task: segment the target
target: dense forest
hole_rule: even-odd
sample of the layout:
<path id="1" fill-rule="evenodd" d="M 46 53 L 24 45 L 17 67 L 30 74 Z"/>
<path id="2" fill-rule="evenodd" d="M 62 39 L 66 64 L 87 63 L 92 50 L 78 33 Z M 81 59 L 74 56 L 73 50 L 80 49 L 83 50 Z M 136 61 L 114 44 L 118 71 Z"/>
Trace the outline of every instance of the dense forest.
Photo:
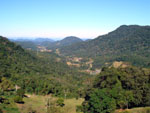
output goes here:
<path id="1" fill-rule="evenodd" d="M 46 94 L 54 91 L 47 90 L 42 87 L 47 87 L 47 89 L 50 89 L 57 90 L 56 87 L 57 86 L 60 87 L 66 84 L 70 87 L 74 87 L 75 85 L 71 84 L 75 82 L 73 81 L 79 81 L 74 83 L 76 83 L 76 86 L 76 87 L 81 84 L 82 78 L 86 78 L 89 74 L 79 72 L 77 69 L 69 67 L 68 65 L 64 63 L 63 59 L 62 59 L 57 55 L 53 53 L 44 53 L 28 51 L 24 50 L 21 46 L 15 44 L 9 41 L 5 38 L 4 37 L 0 37 L 0 47 L 1 51 L 0 64 L 1 62 L 0 74 L 2 77 L 6 77 L 9 78 L 16 83 L 24 88 L 27 88 L 27 92 L 29 89 L 29 92 L 39 93 L 40 91 Z M 60 82 L 64 82 L 63 85 L 60 85 L 59 81 Z M 40 79 L 46 79 L 42 81 L 39 82 Z M 38 85 L 41 85 L 38 87 L 34 87 Z M 47 81 L 53 81 L 51 82 L 45 82 Z M 72 91 L 75 88 L 71 88 Z M 51 87 L 54 86 L 55 86 L 55 87 Z"/>
<path id="2" fill-rule="evenodd" d="M 117 69 L 112 67 L 110 68 L 105 67 L 103 68 L 101 73 L 98 75 L 93 83 L 93 87 L 89 90 L 88 91 L 85 97 L 85 101 L 83 103 L 82 110 L 86 113 L 111 113 L 115 111 L 117 109 L 123 109 L 137 107 L 141 107 L 150 106 L 150 96 L 149 98 L 150 90 L 150 69 L 140 68 L 129 66 L 131 67 L 123 68 L 117 68 Z"/>

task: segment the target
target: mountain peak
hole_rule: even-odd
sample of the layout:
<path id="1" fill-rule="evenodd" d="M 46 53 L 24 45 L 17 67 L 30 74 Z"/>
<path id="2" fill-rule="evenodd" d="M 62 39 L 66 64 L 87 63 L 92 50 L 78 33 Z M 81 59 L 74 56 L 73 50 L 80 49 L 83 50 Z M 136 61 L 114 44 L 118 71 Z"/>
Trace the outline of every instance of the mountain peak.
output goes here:
<path id="1" fill-rule="evenodd" d="M 65 38 L 58 42 L 60 43 L 62 43 L 60 44 L 67 46 L 65 45 L 70 45 L 76 43 L 82 42 L 83 40 L 77 37 L 73 36 L 69 36 Z"/>
<path id="2" fill-rule="evenodd" d="M 126 37 L 137 34 L 138 32 L 139 30 L 139 32 L 147 29 L 148 28 L 149 30 L 150 26 L 146 26 L 132 25 L 122 25 L 115 30 L 111 32 L 104 36 L 110 37 L 119 38 L 121 38 Z"/>
<path id="3" fill-rule="evenodd" d="M 117 30 L 124 29 L 122 30 L 129 29 L 135 29 L 143 27 L 144 27 L 146 26 L 133 25 L 122 25 L 116 29 L 119 29 Z"/>
<path id="4" fill-rule="evenodd" d="M 81 39 L 75 36 L 69 36 L 63 39 L 64 40 L 81 40 Z"/>

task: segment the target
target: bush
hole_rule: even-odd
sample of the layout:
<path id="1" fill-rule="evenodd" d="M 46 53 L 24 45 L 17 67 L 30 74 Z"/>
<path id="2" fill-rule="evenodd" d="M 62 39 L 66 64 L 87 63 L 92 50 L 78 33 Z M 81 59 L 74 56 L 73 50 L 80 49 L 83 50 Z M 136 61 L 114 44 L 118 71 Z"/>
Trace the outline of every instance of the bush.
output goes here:
<path id="1" fill-rule="evenodd" d="M 0 113 L 3 113 L 2 109 L 0 107 Z"/>
<path id="2" fill-rule="evenodd" d="M 60 98 L 56 101 L 57 105 L 58 106 L 64 107 L 62 106 L 66 105 L 64 103 L 64 99 L 62 98 Z"/>
<path id="3" fill-rule="evenodd" d="M 10 104 L 9 100 L 5 99 L 3 101 L 4 104 Z"/>
<path id="4" fill-rule="evenodd" d="M 83 104 L 83 110 L 85 113 L 89 112 L 90 113 L 110 113 L 114 112 L 116 108 L 116 104 L 114 99 L 108 96 L 110 95 L 107 95 L 107 91 L 106 89 L 98 90 L 100 89 L 96 89 L 92 91 L 88 98 L 90 99 L 88 101 L 84 101 Z"/>
<path id="5" fill-rule="evenodd" d="M 23 98 L 19 96 L 15 96 L 17 97 L 14 97 L 14 102 L 19 103 L 24 103 L 23 100 Z"/>
<path id="6" fill-rule="evenodd" d="M 29 107 L 28 109 L 28 113 L 37 113 L 36 110 L 33 110 L 32 107 Z"/>
<path id="7" fill-rule="evenodd" d="M 17 95 L 21 97 L 24 97 L 25 91 L 22 89 L 18 89 L 17 91 Z"/>
<path id="8" fill-rule="evenodd" d="M 76 107 L 76 112 L 79 113 L 77 112 L 82 112 L 83 110 L 83 106 L 79 105 L 77 106 Z"/>

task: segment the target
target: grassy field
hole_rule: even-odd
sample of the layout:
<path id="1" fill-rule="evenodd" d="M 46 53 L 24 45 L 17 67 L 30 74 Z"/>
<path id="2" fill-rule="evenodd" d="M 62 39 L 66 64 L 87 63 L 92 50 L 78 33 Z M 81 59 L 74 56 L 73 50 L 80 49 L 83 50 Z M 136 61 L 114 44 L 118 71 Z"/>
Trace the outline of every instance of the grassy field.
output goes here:
<path id="1" fill-rule="evenodd" d="M 135 108 L 123 110 L 118 110 L 114 113 L 150 113 L 150 107 L 138 107 L 140 108 Z"/>
<path id="2" fill-rule="evenodd" d="M 5 109 L 4 112 L 5 113 L 28 113 L 32 111 L 33 112 L 35 111 L 37 113 L 48 113 L 47 111 L 47 107 L 46 105 L 48 98 L 52 98 L 52 100 L 57 100 L 58 98 L 50 96 L 51 95 L 46 96 L 34 95 L 26 95 L 29 97 L 25 97 L 24 100 L 25 103 L 23 104 L 17 104 L 17 107 L 16 104 L 8 105 L 11 107 L 5 108 L 7 111 L 8 112 L 5 112 Z M 59 107 L 59 109 L 60 111 L 56 113 L 76 113 L 76 107 L 77 105 L 81 105 L 81 104 L 84 100 L 80 98 L 80 99 L 76 100 L 78 99 L 72 98 L 74 99 L 65 99 L 64 102 L 65 106 L 63 107 Z M 150 113 L 150 107 L 139 107 L 141 108 L 137 108 L 122 110 L 116 110 L 116 112 L 114 113 Z"/>
<path id="3" fill-rule="evenodd" d="M 4 113 L 30 113 L 35 111 L 37 113 L 50 113 L 48 112 L 47 112 L 47 108 L 46 104 L 48 99 L 50 98 L 53 100 L 51 101 L 55 100 L 59 99 L 58 98 L 50 96 L 51 95 L 46 96 L 34 95 L 26 95 L 29 97 L 25 97 L 24 100 L 25 103 L 23 104 L 11 104 L 5 108 L 4 107 L 0 105 L 0 106 L 4 108 Z M 65 106 L 63 107 L 59 107 L 59 111 L 56 113 L 76 113 L 76 107 L 77 105 L 81 105 L 81 104 L 84 100 L 80 98 L 80 99 L 76 100 L 78 99 L 72 98 L 74 99 L 65 99 L 64 102 Z M 115 113 L 150 113 L 150 107 L 138 107 L 140 108 L 135 108 L 123 110 L 119 109 L 121 110 L 116 110 Z"/>
<path id="4" fill-rule="evenodd" d="M 46 113 L 47 109 L 46 104 L 48 98 L 51 98 L 51 96 L 46 96 L 32 95 L 28 95 L 28 97 L 24 98 L 24 102 L 26 103 L 22 104 L 17 104 L 18 107 L 20 112 L 23 113 L 27 113 L 32 110 L 32 111 L 36 111 L 36 113 Z M 76 113 L 76 107 L 77 105 L 81 105 L 81 104 L 83 101 L 83 99 L 77 99 L 79 100 L 73 99 L 66 99 L 64 100 L 65 106 L 60 108 L 61 112 L 64 113 Z M 54 100 L 58 99 L 54 97 L 53 97 Z"/>

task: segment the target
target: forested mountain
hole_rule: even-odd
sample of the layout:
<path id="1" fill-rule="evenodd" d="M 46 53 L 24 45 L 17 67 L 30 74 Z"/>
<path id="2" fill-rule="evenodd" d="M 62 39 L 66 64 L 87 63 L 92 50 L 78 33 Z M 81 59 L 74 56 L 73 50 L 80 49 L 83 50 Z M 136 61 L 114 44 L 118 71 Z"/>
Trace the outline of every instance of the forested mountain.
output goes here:
<path id="1" fill-rule="evenodd" d="M 14 82 L 21 87 L 26 91 L 31 93 L 44 94 L 53 93 L 56 95 L 62 95 L 65 93 L 59 93 L 62 91 L 64 92 L 63 89 L 67 88 L 68 92 L 70 92 L 73 88 L 76 92 L 84 77 L 86 78 L 87 74 L 79 72 L 78 71 L 77 69 L 69 67 L 63 59 L 57 55 L 53 53 L 44 53 L 28 51 L 23 49 L 22 47 L 11 42 L 6 38 L 2 37 L 0 37 L 0 51 L 1 49 L 0 56 L 0 77 L 5 77 Z M 73 93 L 71 95 L 71 93 L 67 96 L 77 94 Z M 42 79 L 40 82 L 38 80 Z M 77 84 L 73 86 L 74 85 L 72 83 Z M 56 92 L 54 91 L 57 90 Z"/>
<path id="2" fill-rule="evenodd" d="M 61 48 L 62 46 L 62 48 L 66 46 L 73 45 L 71 44 L 76 44 L 84 41 L 79 38 L 74 36 L 70 36 L 68 37 L 67 37 L 59 41 L 57 41 L 51 44 L 47 45 L 47 48 L 50 49 L 54 49 Z"/>
<path id="3" fill-rule="evenodd" d="M 63 39 L 58 42 L 58 45 L 64 46 L 71 45 L 75 43 L 83 42 L 84 41 L 79 38 L 74 36 L 70 36 L 68 37 L 67 37 Z"/>
<path id="4" fill-rule="evenodd" d="M 30 67 L 32 71 L 33 70 L 36 70 L 32 68 L 33 62 L 36 62 L 37 59 L 36 58 L 32 56 L 27 52 L 23 49 L 22 48 L 22 47 L 11 42 L 6 38 L 2 37 L 0 37 L 0 51 L 1 49 L 0 56 L 0 61 L 1 65 L 0 66 L 1 66 L 0 70 L 1 74 L 0 75 L 3 76 L 11 76 L 9 75 L 15 73 L 22 74 L 20 73 L 25 74 L 25 73 L 28 74 Z M 8 74 L 8 75 L 5 74 L 9 73 Z"/>
<path id="5" fill-rule="evenodd" d="M 47 39 L 45 39 L 41 40 L 44 42 L 39 42 L 38 40 L 42 41 L 40 40 L 42 39 L 37 39 L 37 42 L 30 42 L 26 41 L 20 42 L 15 42 L 18 44 L 27 49 L 43 51 L 43 47 L 45 51 L 51 51 L 55 52 L 56 49 L 58 49 L 60 54 L 65 56 L 74 57 L 82 57 L 83 59 L 88 58 L 92 58 L 93 60 L 93 64 L 92 69 L 99 68 L 106 64 L 110 64 L 115 61 L 122 61 L 129 62 L 135 66 L 150 67 L 150 60 L 149 62 L 150 56 L 150 26 L 144 26 L 132 25 L 126 26 L 128 25 L 123 25 L 121 26 L 115 30 L 105 35 L 101 36 L 98 37 L 92 40 L 84 41 L 78 38 L 73 36 L 67 37 L 59 41 L 54 42 L 48 41 L 43 41 Z M 40 49 L 42 46 L 42 50 Z"/>
<path id="6" fill-rule="evenodd" d="M 106 62 L 119 61 L 125 61 L 130 62 L 135 65 L 144 66 L 150 66 L 150 60 L 149 62 L 150 56 L 150 26 L 142 26 L 134 25 L 126 26 L 128 25 L 123 25 L 121 26 L 115 30 L 105 35 L 97 37 L 98 38 L 89 41 L 71 45 L 60 49 L 60 53 L 64 55 L 70 56 L 89 57 L 94 58 L 95 63 L 94 63 L 97 68 L 98 65 L 98 67 L 106 63 Z"/>

